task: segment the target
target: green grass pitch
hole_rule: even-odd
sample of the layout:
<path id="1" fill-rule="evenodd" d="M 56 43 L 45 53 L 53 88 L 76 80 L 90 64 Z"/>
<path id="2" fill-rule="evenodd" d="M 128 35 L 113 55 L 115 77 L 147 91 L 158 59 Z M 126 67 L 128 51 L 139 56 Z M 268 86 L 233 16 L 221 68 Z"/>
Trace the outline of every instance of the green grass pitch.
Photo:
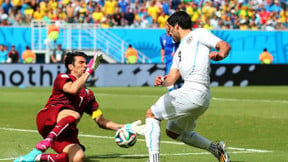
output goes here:
<path id="1" fill-rule="evenodd" d="M 204 115 L 199 118 L 196 131 L 202 135 L 214 141 L 220 140 L 224 140 L 228 147 L 232 161 L 241 162 L 287 162 L 288 146 L 288 142 L 287 138 L 288 134 L 288 86 L 255 86 L 251 87 L 211 87 L 211 101 L 210 106 Z M 51 92 L 51 88 L 0 88 L 0 139 L 1 143 L 0 152 L 0 161 L 12 161 L 13 158 L 28 153 L 42 137 L 36 132 L 36 126 L 35 122 L 36 114 L 45 104 Z M 144 122 L 145 111 L 157 100 L 159 96 L 166 92 L 166 88 L 154 87 L 108 87 L 106 88 L 92 88 L 103 112 L 105 117 L 117 122 L 125 123 L 140 119 Z M 135 146 L 127 149 L 118 147 L 114 142 L 113 136 L 115 132 L 101 129 L 92 121 L 88 115 L 84 115 L 78 126 L 80 133 L 80 140 L 82 144 L 86 146 L 86 161 L 107 162 L 118 161 L 147 161 L 148 156 L 143 136 L 138 136 L 138 140 Z M 213 156 L 206 151 L 194 148 L 169 139 L 164 133 L 166 123 L 164 120 L 161 124 L 161 162 L 168 162 L 189 161 L 206 162 L 217 161 Z"/>

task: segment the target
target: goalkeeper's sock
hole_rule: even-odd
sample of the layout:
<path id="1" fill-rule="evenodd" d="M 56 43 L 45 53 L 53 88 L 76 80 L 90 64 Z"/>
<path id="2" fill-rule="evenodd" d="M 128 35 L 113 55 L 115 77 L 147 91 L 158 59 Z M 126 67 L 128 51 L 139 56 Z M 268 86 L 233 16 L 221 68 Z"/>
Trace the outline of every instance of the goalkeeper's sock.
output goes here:
<path id="1" fill-rule="evenodd" d="M 43 141 L 41 141 L 36 145 L 36 149 L 41 150 L 43 152 L 44 152 L 49 148 L 51 144 L 57 137 L 59 135 L 67 128 L 71 125 L 75 123 L 76 119 L 75 117 L 71 116 L 67 116 L 60 120 L 53 129 L 47 136 Z"/>
<path id="2" fill-rule="evenodd" d="M 149 161 L 157 162 L 159 161 L 160 143 L 160 121 L 156 119 L 152 118 L 146 118 L 146 132 L 145 130 L 146 145 L 148 149 L 149 153 Z"/>
<path id="3" fill-rule="evenodd" d="M 64 162 L 69 162 L 69 157 L 67 153 L 61 153 L 59 154 L 42 154 L 38 155 L 35 159 L 35 161 L 39 161 L 52 162 L 56 162 L 58 161 L 61 162 L 59 161 Z"/>
<path id="4" fill-rule="evenodd" d="M 193 131 L 183 131 L 179 137 L 176 139 L 183 142 L 188 145 L 203 149 L 208 150 L 209 147 L 212 142 L 204 137 L 203 137 L 195 132 Z"/>

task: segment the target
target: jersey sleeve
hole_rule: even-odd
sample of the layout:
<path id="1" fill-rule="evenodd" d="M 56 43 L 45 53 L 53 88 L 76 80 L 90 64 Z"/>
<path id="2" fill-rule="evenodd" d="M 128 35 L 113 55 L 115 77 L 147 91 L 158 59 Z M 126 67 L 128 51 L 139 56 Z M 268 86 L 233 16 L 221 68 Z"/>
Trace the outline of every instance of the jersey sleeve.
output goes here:
<path id="1" fill-rule="evenodd" d="M 217 43 L 222 40 L 216 36 L 215 35 L 211 33 L 212 32 L 206 29 L 204 29 L 200 28 L 202 29 L 198 29 L 194 30 L 197 31 L 198 38 L 200 43 L 205 45 L 210 48 L 215 48 Z"/>
<path id="2" fill-rule="evenodd" d="M 72 79 L 68 76 L 70 75 L 66 74 L 62 73 L 64 74 L 59 74 L 56 78 L 54 82 L 54 87 L 59 90 L 63 90 L 63 86 L 66 85 L 64 84 L 70 81 L 72 81 Z"/>
<path id="3" fill-rule="evenodd" d="M 102 111 L 99 109 L 99 105 L 98 102 L 97 102 L 93 92 L 92 92 L 90 89 L 87 97 L 88 101 L 87 107 L 85 108 L 85 112 L 90 115 L 91 115 L 98 110 L 98 111 Z"/>

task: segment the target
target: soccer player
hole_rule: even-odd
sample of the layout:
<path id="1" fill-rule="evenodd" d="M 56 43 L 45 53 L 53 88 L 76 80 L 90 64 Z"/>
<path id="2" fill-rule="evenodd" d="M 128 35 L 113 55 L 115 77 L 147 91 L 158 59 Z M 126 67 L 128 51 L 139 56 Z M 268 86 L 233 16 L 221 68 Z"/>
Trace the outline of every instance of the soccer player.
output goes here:
<path id="1" fill-rule="evenodd" d="M 156 162 L 160 161 L 159 151 L 160 153 L 160 122 L 163 120 L 168 120 L 166 128 L 166 134 L 171 138 L 183 142 L 188 145 L 207 150 L 217 157 L 217 159 L 222 162 L 226 162 L 230 161 L 228 154 L 226 151 L 224 142 L 215 143 L 203 137 L 199 134 L 193 131 L 196 125 L 196 119 L 208 109 L 210 98 L 210 89 L 209 91 L 210 79 L 209 75 L 210 67 L 210 59 L 217 60 L 225 59 L 230 51 L 230 45 L 226 42 L 217 37 L 205 29 L 196 29 L 192 31 L 191 20 L 190 16 L 185 11 L 179 11 L 171 15 L 167 21 L 167 30 L 175 42 L 181 42 L 173 58 L 173 62 L 169 73 L 166 77 L 157 76 L 154 83 L 155 86 L 169 86 L 174 84 L 180 76 L 184 79 L 184 83 L 181 88 L 168 92 L 159 98 L 158 101 L 147 110 L 146 115 L 146 127 L 145 138 L 149 153 L 149 162 Z M 218 51 L 211 52 L 210 48 L 214 48 Z"/>
<path id="2" fill-rule="evenodd" d="M 166 76 L 169 72 L 172 64 L 173 57 L 178 47 L 179 43 L 174 42 L 171 36 L 166 32 L 160 36 L 161 51 L 161 61 L 164 65 L 164 61 L 166 65 L 165 70 L 165 74 Z M 174 85 L 171 85 L 166 88 L 170 91 L 174 90 Z"/>
<path id="3" fill-rule="evenodd" d="M 130 127 L 136 132 L 138 131 L 134 129 L 141 123 L 136 121 L 131 124 L 119 124 L 104 118 L 103 114 L 94 96 L 93 91 L 92 91 L 84 86 L 88 78 L 99 65 L 102 58 L 102 53 L 100 52 L 96 53 L 87 66 L 86 59 L 86 53 L 76 51 L 67 53 L 67 57 L 65 59 L 65 65 L 67 69 L 67 73 L 61 73 L 56 77 L 51 95 L 46 105 L 37 115 L 37 119 L 36 119 L 38 130 L 41 135 L 44 139 L 36 144 L 36 147 L 29 153 L 16 159 L 15 162 L 24 161 L 43 161 L 64 162 L 75 161 L 80 162 L 84 160 L 85 154 L 84 156 L 85 147 L 81 145 L 78 136 L 77 124 L 80 120 L 84 112 L 89 114 L 93 120 L 97 123 L 100 128 L 113 130 L 117 130 L 123 126 Z M 50 146 L 57 154 L 46 154 L 44 153 Z"/>

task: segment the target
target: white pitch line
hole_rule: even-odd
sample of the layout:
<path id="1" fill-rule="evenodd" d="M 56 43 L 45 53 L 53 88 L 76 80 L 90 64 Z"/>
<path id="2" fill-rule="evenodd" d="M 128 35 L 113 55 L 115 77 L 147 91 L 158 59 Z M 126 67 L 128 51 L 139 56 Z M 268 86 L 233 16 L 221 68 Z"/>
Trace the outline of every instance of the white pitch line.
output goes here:
<path id="1" fill-rule="evenodd" d="M 273 151 L 267 150 L 262 150 L 254 149 L 244 148 L 228 147 L 227 148 L 227 149 L 232 150 L 248 152 L 255 153 L 266 153 L 271 152 Z M 6 128 L 0 127 L 0 130 L 10 131 L 25 132 L 33 133 L 37 133 L 39 131 L 33 130 L 24 129 L 10 128 Z M 101 136 L 85 134 L 79 134 L 80 137 L 96 138 L 109 139 L 113 139 L 114 137 L 105 136 Z M 160 143 L 167 144 L 184 145 L 185 145 L 185 144 L 181 142 L 165 141 L 161 141 L 162 142 Z M 138 141 L 141 141 L 145 142 L 145 140 L 143 139 L 138 139 Z"/>
<path id="2" fill-rule="evenodd" d="M 221 98 L 213 97 L 210 99 L 218 101 L 224 101 L 239 102 L 239 101 L 246 102 L 260 102 L 271 103 L 271 102 L 275 103 L 279 103 L 288 104 L 288 100 L 274 100 L 258 99 L 244 99 L 228 98 Z"/>
<path id="3" fill-rule="evenodd" d="M 259 102 L 272 103 L 270 102 L 275 103 L 279 103 L 288 104 L 288 100 L 275 100 L 259 99 L 248 99 L 226 98 L 211 97 L 212 100 L 221 101 L 236 102 L 240 101 L 245 102 Z M 119 96 L 119 94 L 111 94 L 103 93 L 99 93 L 95 95 L 102 96 Z M 159 96 L 157 95 L 145 95 L 137 94 L 138 97 L 149 97 L 147 98 L 151 97 L 155 98 L 156 97 L 160 97 L 160 94 Z M 125 95 L 126 96 L 136 96 L 133 94 L 121 94 L 121 96 Z"/>

